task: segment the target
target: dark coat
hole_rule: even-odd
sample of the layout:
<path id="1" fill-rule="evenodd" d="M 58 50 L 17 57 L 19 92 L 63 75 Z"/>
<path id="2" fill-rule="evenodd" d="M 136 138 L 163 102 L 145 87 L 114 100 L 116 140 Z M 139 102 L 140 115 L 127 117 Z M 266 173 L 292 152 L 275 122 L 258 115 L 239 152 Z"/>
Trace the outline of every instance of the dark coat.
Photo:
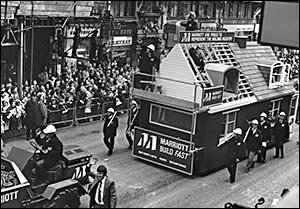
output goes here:
<path id="1" fill-rule="evenodd" d="M 129 127 L 132 122 L 131 128 L 130 126 L 130 130 L 134 129 L 134 125 L 136 124 L 136 119 L 135 115 L 138 114 L 138 110 L 137 108 L 133 108 L 130 112 L 130 118 L 128 114 L 127 124 L 127 128 L 129 128 Z M 134 118 L 135 116 L 135 120 Z"/>
<path id="2" fill-rule="evenodd" d="M 48 153 L 43 155 L 43 158 L 45 162 L 45 167 L 50 168 L 56 165 L 60 159 L 62 159 L 63 148 L 63 144 L 62 143 L 54 133 L 49 139 L 47 139 L 42 148 L 44 150 L 49 150 Z"/>
<path id="3" fill-rule="evenodd" d="M 260 147 L 261 142 L 262 138 L 262 132 L 257 128 L 255 132 L 253 134 L 252 127 L 251 129 L 250 127 L 248 135 L 246 132 L 247 135 L 245 143 L 246 145 L 246 149 L 249 151 L 253 151 L 257 152 Z"/>
<path id="4" fill-rule="evenodd" d="M 106 115 L 105 120 L 103 127 L 103 130 L 104 136 L 109 137 L 115 137 L 117 133 L 117 128 L 119 125 L 118 119 L 117 116 L 115 117 L 109 127 L 107 127 L 108 124 L 110 120 L 109 116 L 107 116 Z"/>
<path id="5" fill-rule="evenodd" d="M 230 164 L 236 163 L 236 160 L 241 158 L 242 145 L 242 141 L 241 137 L 238 137 L 234 136 L 234 137 L 230 139 L 230 140 L 226 142 L 227 149 L 226 158 L 226 164 L 228 165 L 232 165 Z"/>
<path id="6" fill-rule="evenodd" d="M 198 30 L 198 26 L 196 21 L 194 19 L 190 19 L 185 23 L 181 23 L 181 26 L 185 26 L 186 27 L 186 31 L 191 31 Z"/>
<path id="7" fill-rule="evenodd" d="M 265 122 L 261 124 L 262 123 L 259 123 L 258 128 L 262 133 L 262 142 L 266 142 L 271 140 L 271 129 L 270 122 L 269 124 L 266 120 Z"/>
<path id="8" fill-rule="evenodd" d="M 106 179 L 105 181 L 103 197 L 104 207 L 107 208 L 116 208 L 117 200 L 115 185 L 114 181 L 113 181 L 109 178 L 106 175 Z M 95 178 L 91 185 L 90 184 L 88 192 L 90 196 L 90 208 L 95 205 L 96 202 L 95 201 L 96 190 L 98 186 L 99 182 L 100 181 L 96 178 Z"/>
<path id="9" fill-rule="evenodd" d="M 25 107 L 25 111 L 26 115 L 25 119 L 26 123 L 26 127 L 29 129 L 36 129 L 38 125 L 37 124 L 37 114 L 39 110 L 38 109 L 38 103 L 33 101 L 34 100 L 30 100 L 26 103 Z"/>
<path id="10" fill-rule="evenodd" d="M 42 102 L 39 102 L 38 105 L 38 110 L 36 114 L 36 123 L 38 126 L 42 126 L 46 124 L 48 112 L 46 105 Z"/>
<path id="11" fill-rule="evenodd" d="M 275 140 L 277 143 L 282 142 L 288 139 L 289 139 L 289 126 L 288 121 L 284 119 L 282 123 L 279 119 L 277 119 L 273 128 L 273 132 L 275 139 Z"/>

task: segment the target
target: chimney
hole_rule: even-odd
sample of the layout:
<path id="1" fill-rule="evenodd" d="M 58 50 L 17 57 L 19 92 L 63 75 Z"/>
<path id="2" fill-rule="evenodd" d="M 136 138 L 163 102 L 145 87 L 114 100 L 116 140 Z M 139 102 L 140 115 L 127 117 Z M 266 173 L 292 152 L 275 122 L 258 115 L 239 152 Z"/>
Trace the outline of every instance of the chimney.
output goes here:
<path id="1" fill-rule="evenodd" d="M 248 36 L 235 36 L 235 41 L 238 45 L 240 48 L 246 48 L 246 44 L 247 42 Z"/>

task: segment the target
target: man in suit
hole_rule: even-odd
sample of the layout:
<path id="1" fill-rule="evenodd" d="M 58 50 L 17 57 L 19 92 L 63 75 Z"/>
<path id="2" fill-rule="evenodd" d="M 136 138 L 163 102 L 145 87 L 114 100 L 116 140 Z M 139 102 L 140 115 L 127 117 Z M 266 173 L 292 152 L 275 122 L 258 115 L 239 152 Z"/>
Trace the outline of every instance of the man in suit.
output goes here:
<path id="1" fill-rule="evenodd" d="M 253 121 L 252 119 L 251 125 L 247 131 L 245 136 L 244 140 L 246 147 L 248 159 L 246 168 L 244 172 L 247 173 L 251 170 L 249 169 L 254 167 L 254 158 L 258 152 L 259 146 L 261 143 L 262 134 L 260 130 L 258 128 L 258 124 L 259 124 L 258 120 L 254 119 Z"/>
<path id="2" fill-rule="evenodd" d="M 284 142 L 289 139 L 289 126 L 288 121 L 287 121 L 285 112 L 281 112 L 279 115 L 278 119 L 277 119 L 273 128 L 273 131 L 275 139 L 275 148 L 276 152 L 274 157 L 272 158 L 278 158 L 279 156 L 279 150 L 281 155 L 280 158 L 282 158 L 284 157 L 284 153 L 283 146 Z"/>
<path id="3" fill-rule="evenodd" d="M 95 179 L 89 187 L 88 192 L 90 196 L 90 208 L 116 208 L 117 200 L 116 190 L 115 186 L 115 182 L 110 179 L 107 175 L 107 168 L 103 165 L 99 165 L 97 169 L 97 174 L 90 172 L 89 175 Z"/>
<path id="4" fill-rule="evenodd" d="M 103 128 L 104 138 L 103 140 L 109 151 L 108 150 L 108 155 L 112 155 L 114 147 L 114 143 L 115 137 L 117 133 L 117 129 L 119 125 L 118 118 L 116 117 L 116 113 L 114 109 L 112 108 L 110 108 L 107 110 L 108 114 L 105 118 L 105 120 Z"/>
<path id="5" fill-rule="evenodd" d="M 260 114 L 260 119 L 259 123 L 258 128 L 262 133 L 262 142 L 259 147 L 260 153 L 258 153 L 258 158 L 257 162 L 264 163 L 265 163 L 266 157 L 266 153 L 269 142 L 270 144 L 271 136 L 271 128 L 270 124 L 267 120 L 267 114 L 263 112 L 263 113 Z"/>
<path id="6" fill-rule="evenodd" d="M 25 116 L 26 126 L 26 132 L 28 142 L 31 139 L 36 137 L 35 132 L 36 127 L 37 129 L 37 116 L 39 109 L 38 110 L 37 95 L 34 93 L 31 94 L 31 99 L 26 103 L 25 108 L 26 118 Z"/>

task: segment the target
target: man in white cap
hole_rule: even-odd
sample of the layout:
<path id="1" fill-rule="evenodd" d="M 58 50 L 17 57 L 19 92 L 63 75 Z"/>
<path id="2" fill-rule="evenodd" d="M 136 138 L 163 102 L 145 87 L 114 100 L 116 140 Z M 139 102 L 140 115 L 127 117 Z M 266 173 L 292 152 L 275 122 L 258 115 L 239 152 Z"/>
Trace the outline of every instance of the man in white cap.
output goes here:
<path id="1" fill-rule="evenodd" d="M 36 173 L 40 180 L 45 181 L 47 181 L 47 175 L 46 171 L 55 166 L 62 157 L 63 149 L 63 145 L 61 141 L 59 139 L 56 134 L 56 129 L 54 125 L 50 124 L 43 129 L 39 137 L 40 137 L 42 148 L 43 149 L 39 150 L 42 154 L 42 159 L 36 162 Z"/>
<path id="2" fill-rule="evenodd" d="M 108 155 L 110 155 L 113 153 L 115 136 L 116 136 L 117 132 L 117 129 L 119 125 L 118 119 L 116 115 L 118 113 L 112 108 L 113 107 L 107 109 L 108 114 L 105 118 L 104 127 L 103 125 L 104 142 L 108 149 Z"/>
<path id="3" fill-rule="evenodd" d="M 264 163 L 265 163 L 266 158 L 266 154 L 267 148 L 270 142 L 271 138 L 271 128 L 270 124 L 267 119 L 267 114 L 263 112 L 260 115 L 259 119 L 259 123 L 258 128 L 262 133 L 262 142 L 260 145 L 260 149 L 259 147 L 260 152 L 258 154 L 258 158 L 257 162 Z"/>
<path id="4" fill-rule="evenodd" d="M 287 121 L 285 112 L 281 111 L 279 115 L 275 122 L 275 124 L 273 128 L 273 132 L 275 139 L 275 156 L 272 158 L 278 158 L 279 156 L 279 150 L 281 155 L 280 158 L 283 158 L 284 156 L 284 152 L 283 145 L 285 141 L 289 139 L 289 126 L 288 121 Z"/>
<path id="5" fill-rule="evenodd" d="M 194 12 L 190 11 L 189 16 L 187 23 L 180 23 L 181 26 L 185 26 L 186 27 L 186 31 L 193 31 L 198 30 L 197 22 L 195 20 L 196 14 Z"/>
<path id="6" fill-rule="evenodd" d="M 241 139 L 242 134 L 242 130 L 241 128 L 237 128 L 233 130 L 233 134 L 229 139 L 229 140 L 224 143 L 228 145 L 228 148 L 226 154 L 226 166 L 228 170 L 230 175 L 229 180 L 230 178 L 230 183 L 234 183 L 236 174 L 237 162 L 239 162 L 240 156 L 241 158 L 240 152 L 241 154 L 242 137 Z"/>
<path id="7" fill-rule="evenodd" d="M 245 137 L 243 141 L 245 142 L 247 153 L 248 159 L 245 171 L 243 172 L 247 173 L 251 170 L 249 169 L 254 167 L 254 158 L 258 152 L 261 142 L 262 133 L 261 132 L 258 128 L 259 123 L 258 120 L 254 119 L 253 121 L 252 119 L 251 125 L 247 131 Z"/>
<path id="8" fill-rule="evenodd" d="M 136 119 L 138 112 L 138 105 L 136 101 L 134 100 L 132 100 L 131 103 L 131 109 L 128 115 L 127 126 L 126 133 L 126 137 L 128 141 L 129 145 L 128 149 L 130 149 L 132 148 L 133 142 L 131 135 L 134 128 L 134 123 Z"/>

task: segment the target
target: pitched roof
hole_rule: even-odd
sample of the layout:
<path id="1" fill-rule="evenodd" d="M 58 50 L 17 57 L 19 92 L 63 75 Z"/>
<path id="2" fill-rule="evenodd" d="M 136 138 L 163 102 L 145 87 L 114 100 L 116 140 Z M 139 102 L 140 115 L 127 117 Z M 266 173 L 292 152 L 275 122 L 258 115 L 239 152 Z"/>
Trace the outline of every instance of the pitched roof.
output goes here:
<path id="1" fill-rule="evenodd" d="M 274 89 L 270 89 L 268 85 L 261 72 L 256 64 L 261 63 L 262 59 L 268 60 L 268 63 L 276 63 L 277 59 L 275 54 L 270 46 L 264 46 L 260 45 L 256 42 L 247 42 L 246 48 L 241 48 L 235 43 L 229 43 L 231 49 L 232 49 L 237 61 L 240 66 L 242 71 L 249 82 L 258 100 L 267 100 L 276 97 L 294 93 L 294 89 L 289 85 L 288 85 Z"/>

